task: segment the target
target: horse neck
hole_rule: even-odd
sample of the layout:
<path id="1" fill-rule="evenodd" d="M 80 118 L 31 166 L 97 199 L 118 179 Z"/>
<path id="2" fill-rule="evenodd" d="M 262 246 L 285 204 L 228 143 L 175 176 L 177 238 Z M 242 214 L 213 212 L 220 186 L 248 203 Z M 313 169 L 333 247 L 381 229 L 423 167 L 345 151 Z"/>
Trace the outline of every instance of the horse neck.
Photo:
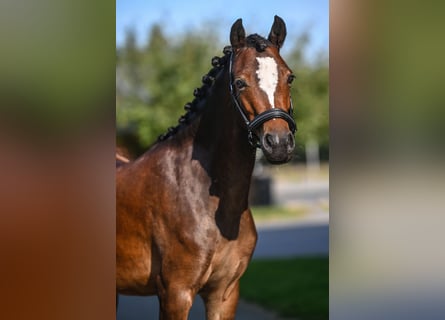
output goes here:
<path id="1" fill-rule="evenodd" d="M 251 177 L 255 161 L 255 148 L 249 144 L 248 139 L 247 130 L 238 111 L 235 107 L 229 91 L 229 83 L 228 68 L 227 65 L 216 78 L 214 86 L 206 100 L 204 109 L 194 141 L 196 149 L 196 155 L 201 156 L 203 165 L 215 185 L 215 189 L 221 196 L 233 198 L 238 198 L 239 201 L 247 206 L 247 200 Z"/>

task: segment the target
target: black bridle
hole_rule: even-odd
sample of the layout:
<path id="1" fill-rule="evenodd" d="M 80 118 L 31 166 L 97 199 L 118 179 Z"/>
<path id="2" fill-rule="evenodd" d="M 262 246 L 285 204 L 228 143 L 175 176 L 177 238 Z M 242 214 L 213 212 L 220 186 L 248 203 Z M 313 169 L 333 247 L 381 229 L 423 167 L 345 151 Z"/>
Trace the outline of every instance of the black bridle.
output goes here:
<path id="1" fill-rule="evenodd" d="M 248 131 L 248 135 L 249 143 L 254 147 L 261 148 L 260 140 L 256 133 L 256 129 L 264 123 L 272 119 L 279 118 L 284 119 L 288 124 L 292 134 L 295 134 L 297 128 L 295 120 L 293 118 L 293 110 L 292 99 L 290 99 L 290 108 L 288 113 L 278 108 L 269 109 L 261 113 L 256 115 L 252 121 L 250 121 L 244 109 L 243 109 L 239 100 L 239 92 L 238 94 L 235 92 L 233 84 L 234 80 L 232 69 L 233 53 L 231 53 L 229 67 L 229 76 L 230 78 L 229 83 L 230 93 L 233 99 L 234 103 L 242 117 L 246 125 Z"/>

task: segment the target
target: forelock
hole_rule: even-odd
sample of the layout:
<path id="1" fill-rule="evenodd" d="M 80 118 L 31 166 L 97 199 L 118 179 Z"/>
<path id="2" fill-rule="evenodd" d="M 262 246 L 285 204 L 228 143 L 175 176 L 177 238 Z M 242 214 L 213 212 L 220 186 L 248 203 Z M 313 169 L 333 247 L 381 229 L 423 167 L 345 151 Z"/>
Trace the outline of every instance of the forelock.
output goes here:
<path id="1" fill-rule="evenodd" d="M 253 35 L 249 35 L 246 39 L 246 45 L 249 47 L 254 47 L 259 52 L 263 52 L 267 47 L 272 45 L 272 43 L 266 39 L 261 36 L 257 34 L 251 34 Z"/>

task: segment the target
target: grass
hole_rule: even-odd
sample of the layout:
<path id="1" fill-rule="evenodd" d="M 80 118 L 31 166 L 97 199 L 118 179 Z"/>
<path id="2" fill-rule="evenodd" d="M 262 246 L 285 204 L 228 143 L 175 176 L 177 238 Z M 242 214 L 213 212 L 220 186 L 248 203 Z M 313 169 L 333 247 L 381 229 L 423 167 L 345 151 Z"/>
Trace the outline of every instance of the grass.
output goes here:
<path id="1" fill-rule="evenodd" d="M 264 221 L 281 219 L 296 218 L 304 216 L 307 212 L 307 209 L 303 207 L 293 207 L 271 206 L 255 206 L 251 208 L 251 210 L 255 221 Z"/>
<path id="2" fill-rule="evenodd" d="M 241 297 L 246 300 L 256 303 L 262 306 L 276 311 L 282 316 L 295 318 L 305 320 L 315 320 L 328 319 L 329 275 L 329 262 L 327 257 L 313 257 L 308 258 L 296 258 L 276 260 L 253 260 L 249 266 L 246 272 L 241 279 Z"/>

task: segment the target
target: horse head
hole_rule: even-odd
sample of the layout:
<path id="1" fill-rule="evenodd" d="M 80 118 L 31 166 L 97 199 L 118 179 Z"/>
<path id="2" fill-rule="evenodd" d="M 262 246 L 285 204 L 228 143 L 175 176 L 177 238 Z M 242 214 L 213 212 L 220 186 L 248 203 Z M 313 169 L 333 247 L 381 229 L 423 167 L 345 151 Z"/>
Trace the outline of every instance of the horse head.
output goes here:
<path id="1" fill-rule="evenodd" d="M 295 146 L 294 134 L 296 129 L 296 125 L 292 115 L 292 103 L 290 93 L 290 86 L 294 78 L 293 73 L 280 55 L 280 51 L 286 36 L 286 27 L 284 21 L 276 15 L 271 30 L 267 39 L 255 34 L 246 37 L 241 18 L 237 20 L 231 28 L 230 39 L 232 50 L 229 69 L 230 75 L 230 90 L 235 104 L 238 108 L 247 126 L 251 144 L 261 148 L 267 160 L 274 164 L 284 163 L 290 160 Z"/>

